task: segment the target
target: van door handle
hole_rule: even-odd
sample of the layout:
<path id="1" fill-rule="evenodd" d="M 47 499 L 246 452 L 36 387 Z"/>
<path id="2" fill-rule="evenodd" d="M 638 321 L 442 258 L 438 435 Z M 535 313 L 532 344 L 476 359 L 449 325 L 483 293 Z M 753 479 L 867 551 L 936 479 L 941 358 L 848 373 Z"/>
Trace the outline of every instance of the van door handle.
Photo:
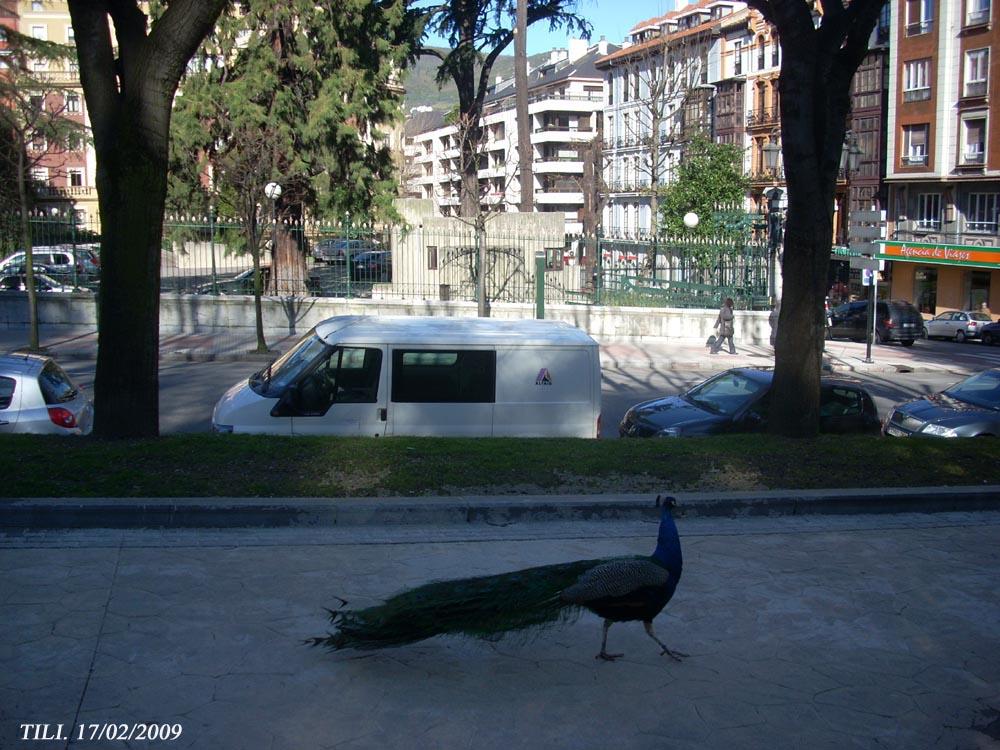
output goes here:
<path id="1" fill-rule="evenodd" d="M 378 411 L 379 420 L 384 422 L 387 421 L 387 408 L 380 408 Z"/>

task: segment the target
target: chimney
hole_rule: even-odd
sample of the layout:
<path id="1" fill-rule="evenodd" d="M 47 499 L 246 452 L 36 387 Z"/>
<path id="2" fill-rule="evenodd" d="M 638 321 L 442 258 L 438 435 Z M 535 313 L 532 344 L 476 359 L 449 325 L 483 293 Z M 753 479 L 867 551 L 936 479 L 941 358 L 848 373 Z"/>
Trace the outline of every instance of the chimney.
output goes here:
<path id="1" fill-rule="evenodd" d="M 605 36 L 603 34 L 598 43 L 598 53 L 603 56 L 608 54 L 608 43 Z"/>
<path id="2" fill-rule="evenodd" d="M 571 38 L 569 41 L 569 47 L 568 58 L 570 62 L 573 62 L 584 56 L 587 53 L 588 45 L 586 41 L 582 39 Z"/>

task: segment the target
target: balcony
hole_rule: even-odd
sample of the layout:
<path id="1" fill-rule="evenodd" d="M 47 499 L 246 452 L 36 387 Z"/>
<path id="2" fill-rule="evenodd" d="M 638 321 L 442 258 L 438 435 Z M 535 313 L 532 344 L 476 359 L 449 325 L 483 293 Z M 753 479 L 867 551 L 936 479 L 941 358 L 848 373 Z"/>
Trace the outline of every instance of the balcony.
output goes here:
<path id="1" fill-rule="evenodd" d="M 571 158 L 551 157 L 544 157 L 533 165 L 535 174 L 555 173 L 570 174 L 583 174 L 583 161 L 576 157 Z"/>
<path id="2" fill-rule="evenodd" d="M 903 167 L 923 166 L 927 166 L 927 154 L 915 153 L 910 153 L 912 154 L 902 156 L 900 161 Z"/>
<path id="3" fill-rule="evenodd" d="M 747 119 L 746 124 L 748 128 L 773 127 L 779 123 L 780 115 L 778 108 L 772 107 L 753 110 L 747 114 Z"/>
<path id="4" fill-rule="evenodd" d="M 933 19 L 924 19 L 919 21 L 912 23 L 906 25 L 906 36 L 908 37 L 930 33 L 933 27 Z"/>
<path id="5" fill-rule="evenodd" d="M 65 187 L 39 186 L 34 188 L 36 196 L 40 198 L 70 198 L 79 199 L 83 198 L 92 199 L 97 199 L 97 192 L 95 187 L 87 187 L 81 186 Z"/>
<path id="6" fill-rule="evenodd" d="M 965 23 L 965 28 L 985 25 L 990 21 L 990 8 L 969 11 L 966 16 Z"/>
<path id="7" fill-rule="evenodd" d="M 967 98 L 972 97 L 984 97 L 987 93 L 987 80 L 981 80 L 979 81 L 969 81 L 965 83 L 963 96 Z"/>
<path id="8" fill-rule="evenodd" d="M 931 91 L 930 87 L 925 87 L 906 90 L 903 91 L 903 101 L 906 102 L 925 101 L 931 99 Z"/>

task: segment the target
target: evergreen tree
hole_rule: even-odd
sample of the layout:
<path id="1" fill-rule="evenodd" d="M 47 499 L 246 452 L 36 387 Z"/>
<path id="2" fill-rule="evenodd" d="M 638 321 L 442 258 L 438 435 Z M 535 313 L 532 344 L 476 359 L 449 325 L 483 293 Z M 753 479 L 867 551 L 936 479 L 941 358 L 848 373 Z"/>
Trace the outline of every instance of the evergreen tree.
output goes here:
<path id="1" fill-rule="evenodd" d="M 393 155 L 381 131 L 401 119 L 402 90 L 394 80 L 411 58 L 419 21 L 403 0 L 341 0 L 335 3 L 293 0 L 276 5 L 270 0 L 245 0 L 220 19 L 213 34 L 207 39 L 181 89 L 173 119 L 170 203 L 180 211 L 205 211 L 211 206 L 235 215 L 243 227 L 245 246 L 259 267 L 261 245 L 271 233 L 259 231 L 258 222 L 270 218 L 271 206 L 260 191 L 269 180 L 281 185 L 281 196 L 273 206 L 278 223 L 271 275 L 276 293 L 294 294 L 304 289 L 306 269 L 297 239 L 285 228 L 305 215 L 336 220 L 348 213 L 355 222 L 368 222 L 393 216 L 392 202 L 397 193 Z M 262 331 L 258 329 L 258 348 L 265 348 Z"/>
<path id="2" fill-rule="evenodd" d="M 741 205 L 749 188 L 749 180 L 743 175 L 741 151 L 733 144 L 715 144 L 702 136 L 697 136 L 686 146 L 683 159 L 676 168 L 676 179 L 663 190 L 660 199 L 660 227 L 670 234 L 691 233 L 701 236 L 710 236 L 726 230 L 715 219 L 720 206 Z M 700 218 L 699 224 L 693 229 L 685 228 L 682 217 L 688 212 L 695 212 Z"/>

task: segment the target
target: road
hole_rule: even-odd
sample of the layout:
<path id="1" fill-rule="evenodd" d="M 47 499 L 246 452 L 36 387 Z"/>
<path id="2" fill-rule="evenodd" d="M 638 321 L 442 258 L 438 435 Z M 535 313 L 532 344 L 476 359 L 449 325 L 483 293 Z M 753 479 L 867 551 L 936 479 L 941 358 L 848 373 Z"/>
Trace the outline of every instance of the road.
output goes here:
<path id="1" fill-rule="evenodd" d="M 163 434 L 207 431 L 211 429 L 211 411 L 217 400 L 229 386 L 247 377 L 260 367 L 260 363 L 244 361 L 187 362 L 183 361 L 164 361 L 160 367 L 161 411 L 161 430 Z M 605 367 L 603 374 L 602 411 L 602 437 L 617 437 L 617 426 L 628 407 L 646 399 L 679 392 L 711 375 L 713 371 L 684 369 L 672 370 L 646 366 L 627 365 L 620 367 Z M 957 375 L 942 371 L 928 372 L 858 374 L 854 376 L 866 384 L 874 398 L 881 416 L 894 404 L 939 390 L 960 379 Z M 918 342 L 919 345 L 946 352 L 953 348 L 964 355 L 982 354 L 984 368 L 993 364 L 992 356 L 1000 357 L 1000 347 L 986 348 L 976 344 L 961 345 L 950 342 Z M 92 390 L 94 362 L 85 360 L 63 361 L 65 368 L 85 387 Z M 761 365 L 773 364 L 772 360 L 764 360 Z"/>
<path id="2" fill-rule="evenodd" d="M 1000 513 L 713 519 L 678 519 L 686 566 L 676 596 L 655 622 L 661 640 L 690 656 L 679 663 L 662 656 L 636 623 L 613 626 L 608 645 L 626 656 L 615 663 L 596 662 L 601 622 L 589 613 L 528 639 L 491 643 L 442 637 L 383 652 L 330 654 L 304 647 L 301 640 L 327 631 L 324 609 L 342 595 L 357 607 L 375 603 L 397 590 L 436 579 L 493 573 L 566 560 L 651 552 L 656 526 L 633 522 L 522 523 L 509 526 L 369 527 L 144 531 L 73 530 L 0 535 L 0 746 L 8 750 L 142 747 L 274 750 L 398 748 L 551 748 L 703 749 L 988 748 L 1000 743 L 1000 553 Z M 143 722 L 165 725 L 181 735 L 172 742 L 22 741 L 25 723 L 61 725 L 67 739 Z"/>

